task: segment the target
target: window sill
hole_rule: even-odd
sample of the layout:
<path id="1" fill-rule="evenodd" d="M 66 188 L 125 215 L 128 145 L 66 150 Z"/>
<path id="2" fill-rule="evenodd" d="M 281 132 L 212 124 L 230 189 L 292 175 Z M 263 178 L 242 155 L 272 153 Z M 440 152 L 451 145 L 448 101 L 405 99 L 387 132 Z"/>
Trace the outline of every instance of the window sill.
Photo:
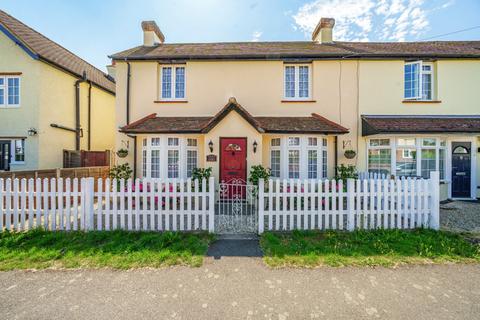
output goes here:
<path id="1" fill-rule="evenodd" d="M 188 103 L 188 100 L 155 100 L 154 103 Z"/>
<path id="2" fill-rule="evenodd" d="M 12 105 L 4 106 L 6 105 L 2 105 L 1 104 L 0 109 L 16 109 L 20 108 L 20 105 Z"/>
<path id="3" fill-rule="evenodd" d="M 433 103 L 439 103 L 443 102 L 440 100 L 403 100 L 402 103 L 428 103 L 426 104 Z"/>
<path id="4" fill-rule="evenodd" d="M 288 100 L 281 100 L 281 103 L 314 103 L 318 101 L 315 100 L 308 99 L 304 100 L 290 100 L 286 99 Z"/>

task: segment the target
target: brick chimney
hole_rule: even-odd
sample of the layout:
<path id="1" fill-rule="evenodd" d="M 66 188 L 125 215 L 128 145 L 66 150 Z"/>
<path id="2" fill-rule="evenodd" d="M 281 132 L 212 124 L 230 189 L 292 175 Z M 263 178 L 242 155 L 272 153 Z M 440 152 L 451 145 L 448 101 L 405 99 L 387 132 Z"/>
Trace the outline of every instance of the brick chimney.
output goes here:
<path id="1" fill-rule="evenodd" d="M 312 34 L 312 40 L 319 43 L 323 44 L 324 43 L 333 43 L 333 28 L 335 24 L 335 19 L 331 18 L 321 18 L 315 29 Z"/>
<path id="2" fill-rule="evenodd" d="M 143 45 L 151 47 L 151 46 L 155 46 L 159 44 L 164 43 L 165 39 L 165 38 L 155 21 L 143 21 L 141 24 L 143 32 Z"/>

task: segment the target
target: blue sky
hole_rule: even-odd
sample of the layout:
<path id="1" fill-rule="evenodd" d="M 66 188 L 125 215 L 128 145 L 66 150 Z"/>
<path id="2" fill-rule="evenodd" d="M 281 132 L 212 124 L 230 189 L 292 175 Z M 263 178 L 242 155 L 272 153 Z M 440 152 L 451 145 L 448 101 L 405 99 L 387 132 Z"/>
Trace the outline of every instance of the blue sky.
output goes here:
<path id="1" fill-rule="evenodd" d="M 415 41 L 480 25 L 480 0 L 301 0 L 282 1 L 278 0 L 142 0 L 129 1 L 125 0 L 87 0 L 75 1 L 53 0 L 48 1 L 14 0 L 0 0 L 0 8 L 103 70 L 109 62 L 107 55 L 141 44 L 142 36 L 140 25 L 141 20 L 155 20 L 165 35 L 167 42 L 264 41 L 310 39 L 310 34 L 321 16 L 336 18 L 334 38 L 338 40 L 375 41 Z M 472 30 L 437 38 L 433 40 L 480 40 L 480 27 Z"/>

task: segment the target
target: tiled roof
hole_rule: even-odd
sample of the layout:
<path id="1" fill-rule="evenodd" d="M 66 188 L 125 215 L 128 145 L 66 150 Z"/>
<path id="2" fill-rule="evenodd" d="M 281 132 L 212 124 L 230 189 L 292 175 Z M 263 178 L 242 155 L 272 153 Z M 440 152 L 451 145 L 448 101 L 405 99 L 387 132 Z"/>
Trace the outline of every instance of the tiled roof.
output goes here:
<path id="1" fill-rule="evenodd" d="M 397 134 L 420 133 L 480 133 L 480 116 L 461 116 L 457 115 L 439 116 L 396 116 L 374 115 L 362 115 L 362 135 L 365 136 L 377 134 Z"/>
<path id="2" fill-rule="evenodd" d="M 254 42 L 220 43 L 195 43 L 161 44 L 151 47 L 139 46 L 111 55 L 113 59 L 125 59 L 138 60 L 161 59 L 262 59 L 316 58 L 401 58 L 480 58 L 480 41 L 446 41 L 412 42 L 335 42 L 327 44 L 320 44 L 313 41 L 293 41 L 289 42 Z"/>
<path id="3" fill-rule="evenodd" d="M 86 73 L 87 79 L 96 85 L 112 93 L 115 93 L 115 83 L 104 73 L 79 57 L 43 35 L 34 30 L 0 9 L 0 25 L 4 28 L 41 60 L 55 65 L 78 77 L 82 77 L 84 70 Z"/>
<path id="4" fill-rule="evenodd" d="M 158 117 L 154 114 L 149 115 L 128 125 L 121 128 L 120 132 L 131 133 L 207 133 L 212 129 L 230 112 L 234 111 L 238 113 L 260 133 L 292 133 L 343 134 L 348 133 L 348 129 L 314 113 L 309 117 L 256 117 L 251 115 L 232 98 L 231 98 L 225 107 L 213 117 Z"/>

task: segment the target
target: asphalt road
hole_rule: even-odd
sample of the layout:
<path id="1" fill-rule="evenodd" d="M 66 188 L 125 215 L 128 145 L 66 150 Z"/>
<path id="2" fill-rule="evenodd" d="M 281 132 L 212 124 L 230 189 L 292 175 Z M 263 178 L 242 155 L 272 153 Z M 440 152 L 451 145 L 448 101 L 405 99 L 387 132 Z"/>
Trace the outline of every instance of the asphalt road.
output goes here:
<path id="1" fill-rule="evenodd" d="M 366 319 L 370 318 L 407 319 L 480 319 L 480 265 L 456 265 L 401 267 L 396 269 L 373 268 L 322 268 L 313 270 L 299 269 L 267 269 L 259 258 L 225 257 L 208 257 L 204 266 L 197 268 L 179 267 L 151 270 L 119 271 L 105 270 L 33 271 L 0 272 L 0 318 L 5 319 L 281 319 Z"/>

